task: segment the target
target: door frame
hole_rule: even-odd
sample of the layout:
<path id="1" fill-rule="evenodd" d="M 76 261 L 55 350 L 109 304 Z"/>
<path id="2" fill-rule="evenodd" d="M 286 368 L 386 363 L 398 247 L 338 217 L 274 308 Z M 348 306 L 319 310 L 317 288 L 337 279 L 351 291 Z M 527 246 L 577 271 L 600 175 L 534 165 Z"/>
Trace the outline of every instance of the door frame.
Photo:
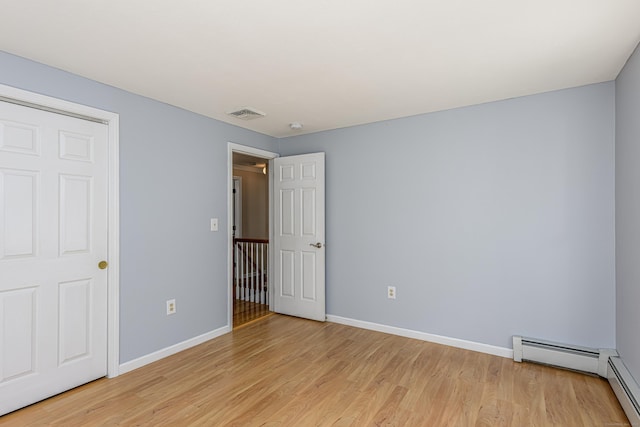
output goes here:
<path id="1" fill-rule="evenodd" d="M 273 178 L 271 164 L 271 160 L 281 156 L 277 153 L 268 151 L 231 142 L 228 142 L 227 196 L 227 198 L 227 212 L 228 250 L 227 268 L 228 316 L 227 324 L 229 328 L 233 328 L 233 246 L 232 213 L 233 194 L 232 190 L 233 184 L 233 152 L 249 155 L 266 159 L 269 164 L 268 172 L 269 186 L 269 204 L 268 208 L 269 222 L 269 241 L 271 242 L 273 238 L 272 210 L 273 206 L 272 187 Z M 272 271 L 272 251 L 269 251 L 268 259 L 269 271 Z M 271 306 L 272 283 L 269 280 L 268 285 Z"/>
<path id="2" fill-rule="evenodd" d="M 232 220 L 232 228 L 235 224 L 235 232 L 236 237 L 242 237 L 242 220 L 243 216 L 242 207 L 242 176 L 232 176 L 232 189 L 236 191 L 232 199 L 233 203 L 232 210 L 233 214 L 231 218 Z M 235 181 L 239 185 L 236 187 Z M 232 235 L 233 233 L 233 227 L 232 229 Z"/>
<path id="3" fill-rule="evenodd" d="M 119 359 L 119 243 L 119 115 L 115 113 L 16 88 L 0 84 L 0 101 L 10 102 L 55 113 L 71 116 L 82 119 L 101 122 L 108 127 L 108 207 L 107 239 L 109 267 L 107 273 L 107 377 L 112 378 L 118 376 L 120 368 Z"/>

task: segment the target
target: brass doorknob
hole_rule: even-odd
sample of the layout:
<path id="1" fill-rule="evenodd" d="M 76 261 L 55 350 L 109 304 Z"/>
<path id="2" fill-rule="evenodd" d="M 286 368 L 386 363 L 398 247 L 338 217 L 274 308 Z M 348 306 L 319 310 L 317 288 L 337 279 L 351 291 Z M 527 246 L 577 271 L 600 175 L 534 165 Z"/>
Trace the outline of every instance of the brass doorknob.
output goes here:
<path id="1" fill-rule="evenodd" d="M 108 266 L 108 262 L 103 260 L 98 263 L 98 267 L 103 270 L 104 268 L 105 270 Z"/>

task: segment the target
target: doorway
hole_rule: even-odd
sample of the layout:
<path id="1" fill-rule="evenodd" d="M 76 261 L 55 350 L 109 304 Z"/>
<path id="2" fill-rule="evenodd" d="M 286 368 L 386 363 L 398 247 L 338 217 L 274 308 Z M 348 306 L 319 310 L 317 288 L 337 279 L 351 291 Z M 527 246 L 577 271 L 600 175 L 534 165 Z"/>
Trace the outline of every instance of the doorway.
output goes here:
<path id="1" fill-rule="evenodd" d="M 269 213 L 270 209 L 268 161 L 276 155 L 272 153 L 255 152 L 248 147 L 231 150 L 231 201 L 230 205 L 231 233 L 231 254 L 230 258 L 231 276 L 231 320 L 233 327 L 242 326 L 270 314 L 269 275 Z"/>
<path id="2" fill-rule="evenodd" d="M 237 299 L 244 300 L 258 294 L 268 306 L 268 311 L 322 321 L 326 320 L 325 295 L 325 171 L 325 153 L 314 153 L 283 157 L 278 154 L 228 142 L 228 243 L 228 326 L 238 326 L 234 321 L 234 303 Z M 254 168 L 254 172 L 260 172 L 267 177 L 267 211 L 264 217 L 269 238 L 265 243 L 274 247 L 267 250 L 266 267 L 271 273 L 264 284 L 258 280 L 259 286 L 247 290 L 236 282 L 234 275 L 250 277 L 255 282 L 263 273 L 252 269 L 253 260 L 246 263 L 248 269 L 237 271 L 234 267 L 234 239 L 232 227 L 234 212 L 233 178 L 234 174 L 234 154 L 248 155 L 246 166 Z M 246 236 L 248 223 L 244 221 L 241 235 Z M 249 199 L 243 195 L 243 213 Z"/>

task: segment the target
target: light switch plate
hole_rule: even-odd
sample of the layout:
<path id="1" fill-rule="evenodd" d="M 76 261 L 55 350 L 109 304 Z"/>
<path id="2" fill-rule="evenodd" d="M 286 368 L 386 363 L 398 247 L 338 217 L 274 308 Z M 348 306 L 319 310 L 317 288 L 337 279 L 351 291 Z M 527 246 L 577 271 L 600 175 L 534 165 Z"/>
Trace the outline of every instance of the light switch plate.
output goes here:
<path id="1" fill-rule="evenodd" d="M 211 218 L 210 225 L 211 231 L 218 231 L 218 218 Z"/>

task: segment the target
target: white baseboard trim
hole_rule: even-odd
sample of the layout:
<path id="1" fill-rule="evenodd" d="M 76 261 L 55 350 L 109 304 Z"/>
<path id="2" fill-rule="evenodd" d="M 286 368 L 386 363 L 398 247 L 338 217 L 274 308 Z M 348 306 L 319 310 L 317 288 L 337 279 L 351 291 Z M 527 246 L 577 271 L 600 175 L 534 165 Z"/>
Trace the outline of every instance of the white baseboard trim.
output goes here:
<path id="1" fill-rule="evenodd" d="M 449 346 L 493 355 L 508 358 L 513 358 L 513 350 L 511 349 L 443 336 L 412 330 L 380 324 L 348 318 L 332 315 L 326 315 L 327 321 L 340 324 L 391 334 Z"/>
<path id="2" fill-rule="evenodd" d="M 228 325 L 218 329 L 184 341 L 179 343 L 138 358 L 124 363 L 119 366 L 119 374 L 121 375 L 182 351 L 200 344 L 225 334 L 231 332 L 232 328 Z"/>

